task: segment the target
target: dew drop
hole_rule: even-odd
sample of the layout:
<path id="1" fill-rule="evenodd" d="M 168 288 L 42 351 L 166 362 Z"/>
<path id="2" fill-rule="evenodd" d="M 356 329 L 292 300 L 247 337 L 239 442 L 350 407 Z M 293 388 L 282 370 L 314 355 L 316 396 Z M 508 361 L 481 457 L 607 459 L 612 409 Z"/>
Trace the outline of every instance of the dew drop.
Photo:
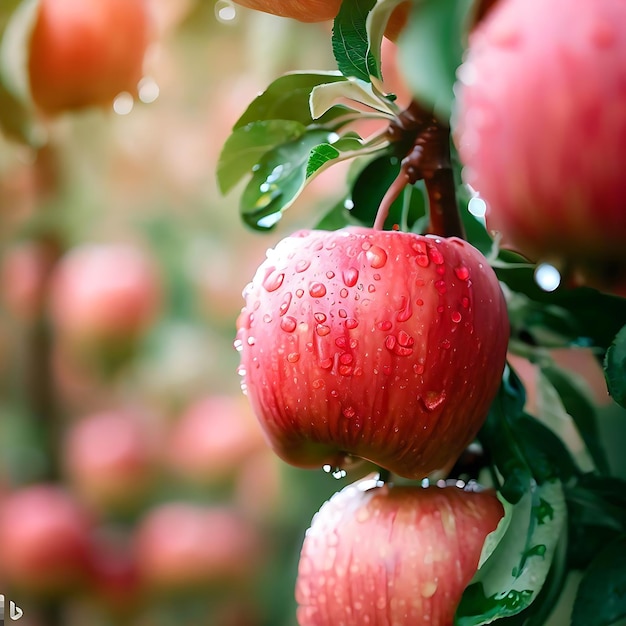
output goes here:
<path id="1" fill-rule="evenodd" d="M 251 346 L 255 345 L 256 341 L 256 338 L 252 336 L 249 336 L 247 339 L 247 343 L 250 347 Z"/>
<path id="2" fill-rule="evenodd" d="M 344 309 L 339 309 L 338 312 L 339 317 L 344 318 L 344 320 L 347 316 L 347 311 Z"/>
<path id="3" fill-rule="evenodd" d="M 376 291 L 376 287 L 372 284 L 368 285 L 368 292 L 370 293 L 374 293 Z"/>
<path id="4" fill-rule="evenodd" d="M 353 356 L 348 353 L 344 353 L 340 355 L 339 360 L 340 363 L 346 365 L 351 364 L 353 361 Z"/>
<path id="5" fill-rule="evenodd" d="M 341 364 L 343 365 L 339 365 L 338 370 L 339 374 L 343 376 L 351 376 L 353 372 L 353 366 L 351 365 L 347 365 Z"/>
<path id="6" fill-rule="evenodd" d="M 345 322 L 345 327 L 348 329 L 353 329 L 357 327 L 358 326 L 358 322 L 359 321 L 354 318 L 347 318 Z"/>
<path id="7" fill-rule="evenodd" d="M 272 320 L 272 316 L 268 313 L 263 316 L 263 321 L 266 323 L 270 323 Z"/>
<path id="8" fill-rule="evenodd" d="M 343 287 L 340 291 L 340 294 L 339 294 L 341 298 L 347 298 L 349 294 L 348 290 L 344 288 Z"/>
<path id="9" fill-rule="evenodd" d="M 324 387 L 324 381 L 321 379 L 314 379 L 311 384 L 313 389 L 317 389 L 316 390 L 320 389 Z"/>
<path id="10" fill-rule="evenodd" d="M 458 323 L 461 321 L 462 317 L 461 313 L 457 311 L 455 311 L 451 314 L 451 318 L 452 322 L 457 323 Z"/>
<path id="11" fill-rule="evenodd" d="M 463 307 L 464 308 L 469 308 L 470 301 L 468 297 L 464 297 L 461 299 L 461 303 Z"/>
<path id="12" fill-rule="evenodd" d="M 296 363 L 300 358 L 300 354 L 296 352 L 295 352 L 288 354 L 287 359 L 288 362 L 292 363 Z"/>
<path id="13" fill-rule="evenodd" d="M 465 281 L 468 280 L 470 273 L 468 268 L 462 265 L 457 267 L 454 270 L 455 274 L 459 280 Z"/>
<path id="14" fill-rule="evenodd" d="M 330 332 L 330 327 L 326 325 L 322 324 L 318 324 L 316 328 L 316 331 L 319 336 L 327 336 Z"/>
<path id="15" fill-rule="evenodd" d="M 349 287 L 353 287 L 358 280 L 359 274 L 359 270 L 353 267 L 349 267 L 342 272 L 342 277 L 345 285 Z"/>
<path id="16" fill-rule="evenodd" d="M 292 296 L 291 292 L 287 292 L 279 308 L 279 314 L 281 317 L 285 315 L 287 311 L 288 310 L 292 300 Z"/>
<path id="17" fill-rule="evenodd" d="M 431 261 L 437 265 L 440 265 L 444 263 L 444 259 L 443 255 L 439 249 L 434 246 L 428 246 L 428 255 Z"/>
<path id="18" fill-rule="evenodd" d="M 303 259 L 299 261 L 298 261 L 295 267 L 295 272 L 300 273 L 306 271 L 310 266 L 311 265 L 311 261 L 307 259 Z"/>
<path id="19" fill-rule="evenodd" d="M 243 341 L 240 339 L 236 339 L 233 344 L 234 349 L 238 352 L 241 352 L 243 349 Z"/>
<path id="20" fill-rule="evenodd" d="M 385 320 L 377 323 L 376 326 L 379 330 L 384 331 L 388 331 L 393 327 L 392 322 L 388 321 L 389 320 Z"/>
<path id="21" fill-rule="evenodd" d="M 423 403 L 426 409 L 430 411 L 433 411 L 443 404 L 445 402 L 446 396 L 445 392 L 441 391 L 442 392 L 428 391 L 425 395 L 421 397 Z"/>
<path id="22" fill-rule="evenodd" d="M 447 291 L 447 288 L 444 280 L 439 280 L 434 283 L 434 285 L 436 289 L 440 295 L 444 295 Z"/>
<path id="23" fill-rule="evenodd" d="M 399 345 L 405 347 L 409 347 L 414 345 L 414 340 L 406 331 L 402 330 L 398 333 L 397 341 Z"/>
<path id="24" fill-rule="evenodd" d="M 371 267 L 375 269 L 379 269 L 385 265 L 387 261 L 387 254 L 385 250 L 379 246 L 373 246 L 366 251 L 366 257 Z"/>
<path id="25" fill-rule="evenodd" d="M 342 409 L 342 413 L 345 417 L 349 419 L 353 418 L 356 414 L 356 410 L 351 406 L 349 406 Z"/>
<path id="26" fill-rule="evenodd" d="M 348 339 L 344 336 L 340 336 L 335 339 L 335 345 L 340 348 L 346 348 L 348 344 Z"/>
<path id="27" fill-rule="evenodd" d="M 423 298 L 422 300 L 421 298 L 416 300 L 416 305 L 419 306 L 423 306 L 424 304 Z"/>
<path id="28" fill-rule="evenodd" d="M 450 340 L 446 339 L 445 339 L 441 341 L 440 346 L 442 348 L 446 350 L 450 349 L 451 345 L 451 344 Z"/>
<path id="29" fill-rule="evenodd" d="M 323 369 L 331 369 L 333 364 L 333 359 L 329 357 L 328 358 L 322 359 L 320 362 L 320 367 Z"/>
<path id="30" fill-rule="evenodd" d="M 300 288 L 296 290 L 295 294 L 298 298 L 302 298 L 302 297 L 304 294 L 304 290 Z"/>
<path id="31" fill-rule="evenodd" d="M 327 317 L 324 313 L 319 312 L 314 314 L 314 318 L 319 324 L 323 324 L 326 321 Z"/>
<path id="32" fill-rule="evenodd" d="M 326 274 L 326 276 L 329 280 L 334 278 L 335 277 L 335 273 L 332 271 L 327 271 Z"/>
<path id="33" fill-rule="evenodd" d="M 311 297 L 318 298 L 325 296 L 327 291 L 325 286 L 323 283 L 316 282 L 309 284 L 309 293 Z"/>
<path id="34" fill-rule="evenodd" d="M 271 267 L 273 268 L 269 268 L 264 279 L 262 283 L 263 287 L 269 292 L 272 292 L 278 289 L 282 285 L 285 276 L 284 273 L 276 271 L 276 268 Z"/>
<path id="35" fill-rule="evenodd" d="M 403 297 L 403 302 L 401 310 L 397 314 L 396 318 L 398 322 L 404 322 L 410 319 L 412 315 L 412 310 L 410 298 Z"/>
<path id="36" fill-rule="evenodd" d="M 297 320 L 290 316 L 285 316 L 281 321 L 280 325 L 282 330 L 286 332 L 292 332 L 296 329 L 297 325 Z"/>

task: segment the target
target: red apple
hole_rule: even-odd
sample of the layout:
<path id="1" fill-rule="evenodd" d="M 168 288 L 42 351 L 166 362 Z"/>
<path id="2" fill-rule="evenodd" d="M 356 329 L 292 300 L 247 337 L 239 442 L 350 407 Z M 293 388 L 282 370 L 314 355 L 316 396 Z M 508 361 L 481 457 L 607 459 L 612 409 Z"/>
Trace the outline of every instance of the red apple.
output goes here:
<path id="1" fill-rule="evenodd" d="M 245 461 L 257 450 L 265 448 L 264 438 L 247 402 L 240 396 L 231 396 L 224 394 L 202 397 L 191 403 L 180 416 L 172 429 L 168 441 L 167 461 L 169 465 L 175 473 L 190 481 L 203 484 L 214 484 L 232 478 Z"/>
<path id="2" fill-rule="evenodd" d="M 300 559 L 296 591 L 299 626 L 360 626 L 364 624 L 451 626 L 455 612 L 464 590 L 477 570 L 485 537 L 495 529 L 505 511 L 493 491 L 467 491 L 455 486 L 440 487 L 390 486 L 371 480 L 363 480 L 345 488 L 330 499 L 315 516 L 305 537 Z"/>
<path id="3" fill-rule="evenodd" d="M 73 344 L 83 347 L 96 347 L 107 348 L 119 343 L 131 342 L 141 336 L 150 326 L 158 312 L 160 288 L 156 270 L 151 261 L 139 248 L 122 244 L 92 244 L 86 243 L 69 250 L 59 262 L 52 277 L 50 302 L 51 316 L 57 330 Z"/>
<path id="4" fill-rule="evenodd" d="M 209 587 L 245 584 L 257 572 L 260 550 L 260 539 L 256 529 L 234 509 L 226 505 L 217 506 L 199 505 L 186 502 L 168 502 L 151 509 L 139 523 L 135 532 L 135 546 L 140 574 L 147 587 L 165 592 L 175 592 L 193 590 L 205 590 Z"/>
<path id="5" fill-rule="evenodd" d="M 464 178 L 487 203 L 487 225 L 502 234 L 504 243 L 534 260 L 551 260 L 576 273 L 573 278 L 610 290 L 626 292 L 626 209 L 626 178 L 622 172 L 626 156 L 626 42 L 620 27 L 626 20 L 626 4 L 621 0 L 501 0 L 471 34 L 466 59 L 459 71 L 458 108 L 455 138 L 464 167 Z"/>
<path id="6" fill-rule="evenodd" d="M 87 572 L 89 537 L 92 526 L 90 517 L 68 492 L 59 487 L 48 484 L 40 484 L 18 489 L 3 499 L 0 514 L 0 576 L 8 585 L 30 593 L 50 594 L 68 591 L 82 583 Z"/>
<path id="7" fill-rule="evenodd" d="M 151 18 L 147 0 L 40 0 L 29 45 L 28 68 L 32 97 L 39 108 L 48 113 L 55 113 L 92 106 L 108 106 L 120 92 L 136 93 L 138 81 L 142 78 L 144 57 L 151 35 Z"/>
<path id="8" fill-rule="evenodd" d="M 157 430 L 148 418 L 128 410 L 112 410 L 98 412 L 81 417 L 68 428 L 64 441 L 63 452 L 66 477 L 85 501 L 96 508 L 103 510 L 126 510 L 138 506 L 148 494 L 155 476 L 157 452 Z"/>
<path id="9" fill-rule="evenodd" d="M 497 278 L 484 257 L 465 240 L 350 227 L 335 232 L 301 231 L 282 240 L 268 255 L 245 291 L 246 304 L 238 320 L 236 346 L 240 351 L 243 386 L 274 451 L 286 461 L 299 467 L 343 466 L 349 456 L 362 457 L 407 478 L 421 478 L 455 460 L 478 432 L 497 391 L 505 361 L 509 330 L 505 303 Z"/>

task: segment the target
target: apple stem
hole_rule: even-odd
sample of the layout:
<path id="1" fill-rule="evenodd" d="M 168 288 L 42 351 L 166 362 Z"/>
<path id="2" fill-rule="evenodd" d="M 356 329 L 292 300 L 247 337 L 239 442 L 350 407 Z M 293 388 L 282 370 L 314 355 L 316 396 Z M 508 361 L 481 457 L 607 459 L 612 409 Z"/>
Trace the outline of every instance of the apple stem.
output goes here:
<path id="1" fill-rule="evenodd" d="M 405 155 L 401 162 L 400 172 L 385 194 L 380 204 L 374 224 L 374 229 L 382 229 L 390 211 L 390 207 L 407 185 L 413 185 L 419 180 L 424 180 L 428 196 L 429 206 L 429 218 L 428 233 L 448 237 L 455 236 L 464 238 L 464 230 L 458 209 L 455 183 L 450 154 L 450 128 L 414 100 L 390 125 L 387 134 L 390 141 L 397 143 Z"/>

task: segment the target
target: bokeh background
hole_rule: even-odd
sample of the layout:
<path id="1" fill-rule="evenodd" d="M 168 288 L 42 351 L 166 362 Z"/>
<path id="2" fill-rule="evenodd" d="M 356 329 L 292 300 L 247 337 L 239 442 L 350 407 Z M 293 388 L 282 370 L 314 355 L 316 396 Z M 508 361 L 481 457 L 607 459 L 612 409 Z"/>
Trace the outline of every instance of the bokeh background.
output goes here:
<path id="1" fill-rule="evenodd" d="M 37 150 L 2 134 L 0 144 L 0 592 L 22 609 L 24 626 L 127 625 L 287 626 L 295 623 L 294 583 L 300 544 L 314 511 L 346 480 L 287 467 L 270 452 L 240 390 L 234 339 L 236 319 L 243 303 L 241 292 L 270 246 L 290 230 L 313 224 L 314 216 L 342 193 L 342 177 L 336 173 L 319 180 L 272 234 L 252 233 L 238 217 L 238 190 L 223 198 L 217 189 L 215 173 L 220 149 L 235 121 L 255 95 L 285 70 L 334 68 L 327 25 L 304 25 L 235 8 L 229 3 L 200 0 L 152 0 L 157 37 L 146 58 L 145 77 L 135 103 L 118 102 L 115 110 L 86 109 L 42 121 L 45 144 Z"/>

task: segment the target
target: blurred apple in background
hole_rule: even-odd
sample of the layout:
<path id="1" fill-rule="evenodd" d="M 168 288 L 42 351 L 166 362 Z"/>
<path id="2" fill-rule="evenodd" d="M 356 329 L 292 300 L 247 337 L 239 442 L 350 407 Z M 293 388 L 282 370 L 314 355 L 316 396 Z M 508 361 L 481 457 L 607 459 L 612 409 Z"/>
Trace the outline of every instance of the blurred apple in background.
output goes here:
<path id="1" fill-rule="evenodd" d="M 108 106 L 120 92 L 136 93 L 137 85 L 143 74 L 144 57 L 152 35 L 150 4 L 148 0 L 39 0 L 28 48 L 28 68 L 30 88 L 34 101 L 41 110 L 51 114 L 91 106 Z"/>
<path id="2" fill-rule="evenodd" d="M 106 244 L 84 243 L 68 251 L 59 262 L 52 276 L 50 310 L 53 323 L 60 336 L 81 351 L 99 350 L 104 352 L 134 345 L 150 327 L 159 310 L 161 286 L 156 269 L 148 256 L 137 247 L 123 244 Z"/>
<path id="3" fill-rule="evenodd" d="M 169 593 L 196 591 L 206 593 L 211 589 L 227 589 L 249 584 L 259 572 L 262 542 L 258 529 L 229 505 L 206 505 L 171 501 L 152 508 L 139 522 L 135 531 L 135 545 L 140 573 L 148 589 Z"/>
<path id="4" fill-rule="evenodd" d="M 9 587 L 31 593 L 46 595 L 70 591 L 84 583 L 87 570 L 89 537 L 92 527 L 92 517 L 64 488 L 49 484 L 38 484 L 13 491 L 3 499 L 0 511 L 0 575 Z"/>
<path id="5" fill-rule="evenodd" d="M 65 435 L 63 454 L 66 478 L 83 500 L 98 510 L 107 511 L 121 511 L 134 510 L 144 504 L 156 480 L 157 462 L 159 447 L 159 426 L 153 418 L 128 409 L 112 409 L 80 417 L 69 426 Z"/>
<path id="6" fill-rule="evenodd" d="M 247 401 L 242 394 L 233 395 L 217 394 L 200 398 L 191 402 L 174 423 L 168 438 L 167 460 L 170 467 L 176 474 L 192 482 L 206 485 L 223 482 L 232 478 L 241 466 L 254 452 L 267 448 L 262 432 Z"/>

